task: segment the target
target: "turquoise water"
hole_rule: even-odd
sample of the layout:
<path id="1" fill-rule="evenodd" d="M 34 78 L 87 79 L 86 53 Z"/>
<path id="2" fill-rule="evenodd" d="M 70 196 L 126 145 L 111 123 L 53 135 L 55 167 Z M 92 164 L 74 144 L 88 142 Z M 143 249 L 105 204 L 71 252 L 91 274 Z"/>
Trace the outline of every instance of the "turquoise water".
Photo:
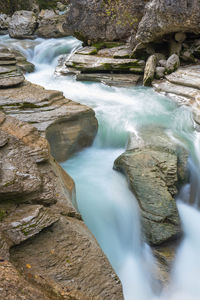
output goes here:
<path id="1" fill-rule="evenodd" d="M 198 187 L 199 181 L 199 134 L 195 131 L 190 109 L 184 106 L 179 107 L 171 100 L 164 96 L 156 94 L 151 88 L 138 87 L 124 88 L 108 87 L 101 83 L 87 82 L 76 82 L 72 76 L 61 77 L 53 75 L 59 54 L 70 53 L 75 48 L 80 47 L 80 42 L 73 38 L 51 39 L 47 40 L 39 39 L 32 41 L 17 41 L 2 36 L 0 42 L 16 48 L 23 52 L 32 63 L 36 64 L 36 71 L 25 76 L 31 82 L 39 84 L 49 89 L 54 89 L 62 91 L 66 97 L 92 107 L 95 111 L 99 124 L 99 130 L 92 146 L 78 153 L 72 158 L 61 165 L 73 178 L 76 184 L 77 200 L 76 204 L 85 222 L 96 238 L 122 281 L 125 300 L 165 299 L 176 300 L 195 300 L 200 299 L 200 285 L 198 284 L 200 276 L 200 246 L 198 240 L 200 229 L 200 217 L 198 211 L 180 202 L 179 209 L 185 231 L 185 239 L 180 248 L 177 257 L 172 276 L 172 282 L 169 288 L 160 295 L 156 294 L 152 287 L 152 281 L 151 274 L 154 268 L 154 261 L 150 249 L 143 241 L 141 237 L 138 206 L 134 195 L 129 191 L 127 183 L 123 175 L 113 170 L 113 162 L 125 149 L 129 132 L 134 132 L 138 135 L 140 126 L 158 125 L 172 137 L 189 150 L 191 155 L 190 161 L 194 175 L 193 186 L 195 204 L 199 199 Z M 190 277 L 188 272 L 194 272 L 196 278 Z M 186 195 L 186 190 L 190 191 L 189 185 L 182 193 Z"/>

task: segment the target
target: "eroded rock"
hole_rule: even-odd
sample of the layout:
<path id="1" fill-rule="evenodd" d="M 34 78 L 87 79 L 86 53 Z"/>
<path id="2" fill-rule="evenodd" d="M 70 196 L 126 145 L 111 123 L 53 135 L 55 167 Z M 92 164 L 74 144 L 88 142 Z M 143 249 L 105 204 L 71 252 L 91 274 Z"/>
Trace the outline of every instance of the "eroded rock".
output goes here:
<path id="1" fill-rule="evenodd" d="M 1 90 L 0 97 L 0 107 L 3 111 L 12 116 L 16 116 L 19 120 L 26 121 L 34 125 L 39 131 L 42 136 L 47 137 L 51 147 L 51 154 L 59 161 L 64 161 L 74 153 L 88 146 L 92 143 L 97 131 L 98 124 L 93 110 L 88 107 L 65 98 L 61 92 L 50 90 L 46 90 L 40 86 L 32 84 L 29 82 L 24 82 L 24 84 L 19 87 Z"/>
<path id="2" fill-rule="evenodd" d="M 29 38 L 33 37 L 37 24 L 37 19 L 35 14 L 31 11 L 25 11 L 21 10 L 14 13 L 9 23 L 9 27 L 8 29 L 10 37 L 17 38 Z"/>
<path id="3" fill-rule="evenodd" d="M 0 167 L 0 210 L 1 214 L 0 225 L 0 273 L 1 279 L 0 286 L 2 295 L 11 299 L 17 299 L 23 296 L 32 300 L 39 299 L 51 300 L 60 299 L 90 300 L 95 299 L 123 299 L 120 283 L 94 238 L 81 220 L 80 216 L 72 205 L 75 196 L 74 185 L 73 181 L 55 161 L 49 153 L 48 142 L 38 134 L 37 129 L 28 124 L 8 116 L 0 112 L 0 131 L 7 135 L 8 140 L 0 149 Z M 6 261 L 9 257 L 9 250 L 11 255 L 10 259 L 14 265 Z M 22 278 L 26 276 L 26 281 Z"/>
<path id="4" fill-rule="evenodd" d="M 177 193 L 177 184 L 186 180 L 186 172 L 187 154 L 184 149 L 175 145 L 165 133 L 161 129 L 148 127 L 141 130 L 138 139 L 133 133 L 130 139 L 127 151 L 120 156 L 115 162 L 114 165 L 115 169 L 119 170 L 125 173 L 131 189 L 137 198 L 141 212 L 143 234 L 150 245 L 157 245 L 175 239 L 180 235 L 181 231 L 179 216 L 174 197 Z"/>
<path id="5" fill-rule="evenodd" d="M 143 82 L 144 86 L 151 86 L 152 81 L 153 81 L 156 68 L 157 63 L 157 59 L 155 55 L 153 55 L 149 57 L 146 63 L 145 69 L 144 72 L 144 77 Z"/>
<path id="6" fill-rule="evenodd" d="M 84 55 L 74 54 L 68 59 L 65 61 L 66 67 L 73 68 L 83 72 L 94 72 L 103 71 L 107 72 L 112 71 L 118 71 L 134 73 L 143 73 L 144 67 L 144 61 L 135 59 L 117 59 L 105 57 L 100 57 L 92 55 Z"/>
<path id="7" fill-rule="evenodd" d="M 64 15 L 60 15 L 55 13 L 54 10 L 41 10 L 41 11 L 38 16 L 38 27 L 36 33 L 38 36 L 46 38 L 56 38 L 66 36 L 66 34 L 64 30 L 63 29 L 63 25 L 65 21 L 66 16 Z"/>

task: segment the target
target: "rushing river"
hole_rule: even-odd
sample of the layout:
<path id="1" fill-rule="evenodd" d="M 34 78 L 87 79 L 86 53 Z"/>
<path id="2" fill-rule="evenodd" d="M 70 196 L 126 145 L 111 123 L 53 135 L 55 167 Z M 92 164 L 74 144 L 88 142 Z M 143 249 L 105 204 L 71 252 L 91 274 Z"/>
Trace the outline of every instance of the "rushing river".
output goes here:
<path id="1" fill-rule="evenodd" d="M 200 214 L 197 209 L 199 197 L 199 182 L 200 134 L 195 131 L 190 109 L 185 107 L 179 107 L 167 97 L 159 95 L 149 88 L 140 87 L 126 88 L 109 87 L 99 83 L 76 82 L 72 76 L 60 77 L 54 75 L 55 69 L 59 55 L 69 53 L 74 49 L 81 46 L 80 42 L 73 38 L 52 39 L 46 40 L 42 39 L 18 41 L 3 35 L 0 39 L 0 43 L 17 49 L 24 53 L 28 60 L 35 64 L 36 68 L 35 72 L 25 76 L 29 81 L 39 84 L 48 89 L 54 89 L 62 91 L 66 97 L 92 107 L 95 111 L 99 124 L 98 134 L 92 146 L 76 155 L 62 165 L 76 182 L 77 204 L 85 222 L 92 231 L 122 282 L 125 300 L 152 300 L 156 299 L 169 300 L 200 300 Z M 192 171 L 192 183 L 183 188 L 179 196 L 178 207 L 185 233 L 184 238 L 178 250 L 171 277 L 171 283 L 168 289 L 159 295 L 152 287 L 153 280 L 150 275 L 154 265 L 154 260 L 149 247 L 141 241 L 140 231 L 139 214 L 136 200 L 129 190 L 124 176 L 112 169 L 114 160 L 124 151 L 127 140 L 128 132 L 137 132 L 139 126 L 155 124 L 161 125 L 168 134 L 176 139 L 190 151 L 190 159 L 189 164 Z M 188 201 L 191 193 L 195 207 L 182 203 Z"/>

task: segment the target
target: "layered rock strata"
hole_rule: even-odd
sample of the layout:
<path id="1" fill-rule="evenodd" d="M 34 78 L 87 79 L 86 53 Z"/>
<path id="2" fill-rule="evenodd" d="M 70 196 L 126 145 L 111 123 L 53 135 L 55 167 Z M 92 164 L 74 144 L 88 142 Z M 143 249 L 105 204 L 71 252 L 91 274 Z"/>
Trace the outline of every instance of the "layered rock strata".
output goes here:
<path id="1" fill-rule="evenodd" d="M 160 81 L 154 81 L 153 84 L 154 89 L 158 92 L 163 93 L 176 100 L 178 104 L 182 104 L 187 105 L 192 107 L 193 116 L 196 123 L 200 124 L 200 109 L 199 105 L 200 93 L 200 70 L 199 65 L 188 65 L 190 66 L 181 67 L 175 72 L 169 75 L 165 76 L 165 79 Z"/>
<path id="2" fill-rule="evenodd" d="M 83 300 L 96 299 L 123 299 L 120 283 L 93 237 L 80 219 L 80 215 L 75 210 L 71 202 L 74 195 L 74 182 L 55 161 L 50 154 L 48 142 L 38 134 L 37 129 L 28 124 L 6 115 L 0 112 L 0 172 L 1 176 L 0 201 L 0 254 L 1 294 L 6 299 L 20 299 L 27 296 L 31 299 L 67 299 Z"/>

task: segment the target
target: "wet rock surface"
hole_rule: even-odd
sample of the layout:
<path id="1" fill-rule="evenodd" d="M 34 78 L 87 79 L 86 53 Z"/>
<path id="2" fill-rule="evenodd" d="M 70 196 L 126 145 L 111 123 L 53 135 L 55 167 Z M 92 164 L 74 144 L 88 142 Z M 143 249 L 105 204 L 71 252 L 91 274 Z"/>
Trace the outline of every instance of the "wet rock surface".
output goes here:
<path id="1" fill-rule="evenodd" d="M 147 242 L 153 245 L 158 245 L 177 238 L 181 233 L 180 222 L 175 200 L 174 198 L 177 193 L 177 185 L 186 180 L 186 174 L 187 154 L 185 150 L 175 145 L 165 133 L 160 128 L 146 128 L 141 130 L 138 139 L 135 135 L 131 135 L 127 150 L 127 151 L 118 158 L 114 164 L 114 168 L 125 173 L 131 189 L 135 195 L 138 201 L 141 213 L 141 219 L 143 232 Z"/>
<path id="2" fill-rule="evenodd" d="M 0 254 L 1 294 L 10 299 L 37 299 L 73 299 L 77 300 L 90 299 L 123 299 L 120 283 L 93 237 L 80 219 L 80 215 L 76 211 L 71 202 L 75 195 L 73 181 L 55 161 L 50 155 L 48 142 L 38 134 L 37 129 L 26 123 L 0 113 L 0 134 L 4 141 L 0 149 L 0 171 L 1 177 L 0 200 Z M 10 259 L 13 264 L 8 263 L 10 246 Z"/>
<path id="3" fill-rule="evenodd" d="M 90 145 L 92 143 L 97 131 L 98 124 L 93 110 L 88 107 L 65 98 L 61 92 L 50 90 L 46 90 L 40 86 L 32 84 L 29 82 L 25 82 L 17 88 L 2 89 L 0 95 L 0 107 L 5 113 L 16 117 L 20 120 L 28 122 L 35 126 L 39 131 L 41 135 L 47 138 L 50 144 L 52 155 L 59 161 L 64 161 L 74 153 L 79 150 Z"/>

